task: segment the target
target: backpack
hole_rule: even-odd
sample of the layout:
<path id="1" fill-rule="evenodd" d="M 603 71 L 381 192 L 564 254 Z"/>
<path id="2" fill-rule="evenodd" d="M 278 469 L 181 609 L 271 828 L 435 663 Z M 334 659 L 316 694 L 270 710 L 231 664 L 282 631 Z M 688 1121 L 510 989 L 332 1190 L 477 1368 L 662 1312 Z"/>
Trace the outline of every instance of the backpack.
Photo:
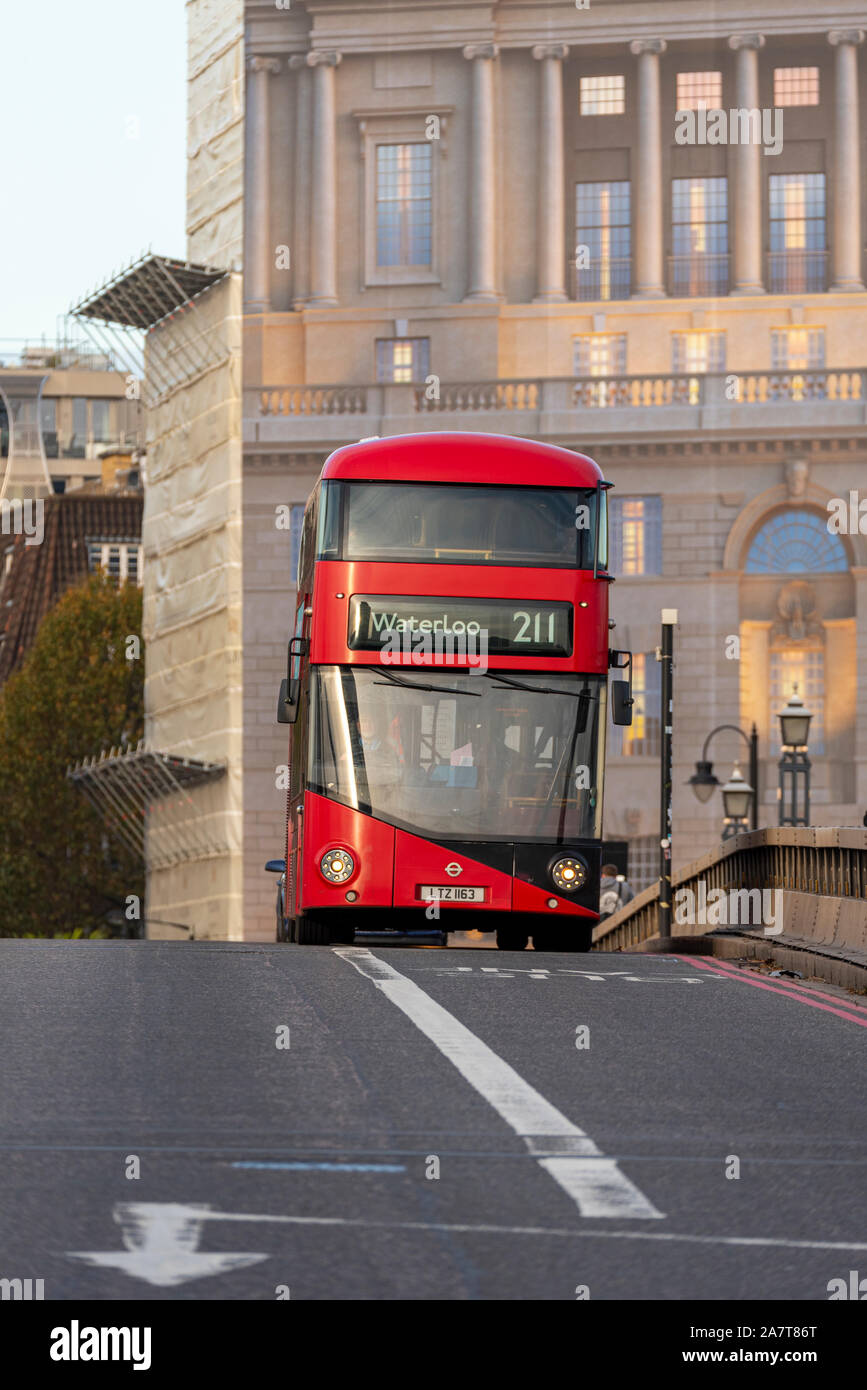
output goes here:
<path id="1" fill-rule="evenodd" d="M 616 912 L 621 904 L 620 895 L 620 887 L 606 889 L 601 895 L 599 909 L 601 916 L 609 916 Z"/>

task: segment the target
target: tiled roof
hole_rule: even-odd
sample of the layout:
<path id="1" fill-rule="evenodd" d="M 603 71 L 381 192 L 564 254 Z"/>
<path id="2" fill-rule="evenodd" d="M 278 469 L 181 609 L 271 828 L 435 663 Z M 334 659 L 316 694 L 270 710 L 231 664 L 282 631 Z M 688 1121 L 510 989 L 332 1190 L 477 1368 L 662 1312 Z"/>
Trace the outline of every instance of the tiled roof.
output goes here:
<path id="1" fill-rule="evenodd" d="M 88 573 L 87 540 L 134 539 L 140 538 L 143 500 L 141 495 L 74 493 L 48 497 L 44 503 L 44 534 L 41 544 L 25 545 L 26 535 L 0 535 L 0 660 L 0 685 L 18 667 L 32 644 L 41 620 L 69 587 L 82 581 Z M 2 576 L 11 545 L 12 561 L 8 574 Z"/>

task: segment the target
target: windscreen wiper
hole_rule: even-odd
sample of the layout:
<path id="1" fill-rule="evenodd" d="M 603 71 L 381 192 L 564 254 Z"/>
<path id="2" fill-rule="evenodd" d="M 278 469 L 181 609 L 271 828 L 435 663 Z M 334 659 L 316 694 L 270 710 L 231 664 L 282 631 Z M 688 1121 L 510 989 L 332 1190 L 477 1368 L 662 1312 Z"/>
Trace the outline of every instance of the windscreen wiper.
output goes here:
<path id="1" fill-rule="evenodd" d="M 517 681 L 497 673 L 495 677 L 491 675 L 491 681 L 499 684 L 501 689 L 506 686 L 533 693 L 567 694 L 579 699 L 596 702 L 598 698 L 590 695 L 586 690 L 577 691 L 564 687 L 557 687 L 535 686 Z"/>
<path id="2" fill-rule="evenodd" d="M 381 674 L 386 677 L 386 681 L 401 686 L 411 689 L 436 693 L 450 693 L 458 695 L 470 695 L 481 698 L 482 692 L 445 687 L 431 684 L 422 684 L 397 677 L 389 671 L 382 669 Z M 385 682 L 376 680 L 371 683 L 375 684 L 384 684 Z"/>

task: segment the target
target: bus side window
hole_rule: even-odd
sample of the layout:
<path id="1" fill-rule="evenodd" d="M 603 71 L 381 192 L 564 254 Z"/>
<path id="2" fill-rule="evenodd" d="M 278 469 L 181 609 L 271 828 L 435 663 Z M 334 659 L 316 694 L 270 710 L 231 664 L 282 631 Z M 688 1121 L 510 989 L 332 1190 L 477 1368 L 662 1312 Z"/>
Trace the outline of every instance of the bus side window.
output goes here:
<path id="1" fill-rule="evenodd" d="M 315 539 L 316 517 L 318 509 L 319 490 L 318 486 L 306 507 L 302 527 L 297 582 L 299 594 L 312 593 L 312 568 L 315 555 L 314 547 Z"/>

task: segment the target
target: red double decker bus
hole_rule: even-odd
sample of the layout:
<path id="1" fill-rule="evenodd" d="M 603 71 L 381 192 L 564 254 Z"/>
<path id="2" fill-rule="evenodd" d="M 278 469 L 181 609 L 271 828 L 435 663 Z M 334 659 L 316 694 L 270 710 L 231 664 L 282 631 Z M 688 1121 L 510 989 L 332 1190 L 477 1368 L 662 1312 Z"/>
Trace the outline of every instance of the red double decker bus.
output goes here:
<path id="1" fill-rule="evenodd" d="M 609 652 L 606 483 L 593 460 L 565 449 L 506 436 L 432 433 L 360 441 L 329 456 L 305 510 L 300 549 L 296 621 L 278 704 L 278 720 L 291 724 L 286 859 L 278 910 L 278 938 L 302 944 L 350 943 L 358 930 L 431 928 L 495 930 L 501 947 L 587 951 L 598 912 L 608 671 L 623 655 Z M 617 722 L 629 721 L 629 682 L 613 681 Z"/>

